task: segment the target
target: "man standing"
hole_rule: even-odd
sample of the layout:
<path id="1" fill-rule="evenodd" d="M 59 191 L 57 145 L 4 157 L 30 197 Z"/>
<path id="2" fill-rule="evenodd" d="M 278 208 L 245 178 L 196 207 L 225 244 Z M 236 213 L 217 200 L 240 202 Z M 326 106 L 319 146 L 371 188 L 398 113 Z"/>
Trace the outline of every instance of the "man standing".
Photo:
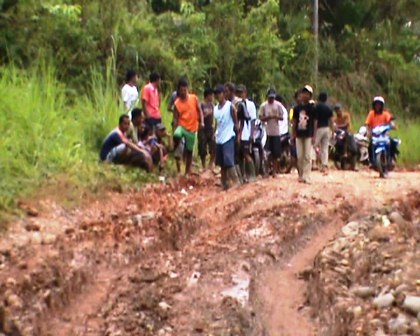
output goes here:
<path id="1" fill-rule="evenodd" d="M 294 108 L 293 119 L 293 137 L 296 141 L 298 164 L 299 182 L 306 183 L 310 183 L 311 161 L 311 157 L 312 147 L 315 142 L 315 138 L 314 138 L 316 126 L 315 113 L 315 109 L 314 105 L 310 103 L 313 94 L 313 90 L 311 86 L 307 85 L 302 89 L 301 96 L 302 102 Z"/>
<path id="2" fill-rule="evenodd" d="M 125 110 L 131 117 L 131 111 L 136 105 L 138 101 L 139 95 L 137 87 L 138 77 L 137 73 L 133 70 L 128 70 L 126 74 L 126 83 L 122 88 L 121 93 L 122 99 L 124 103 Z"/>
<path id="3" fill-rule="evenodd" d="M 262 104 L 260 108 L 260 120 L 266 123 L 267 143 L 267 148 L 271 154 L 272 175 L 274 176 L 279 173 L 279 159 L 281 155 L 281 149 L 280 130 L 279 121 L 283 120 L 283 105 L 279 102 L 275 100 L 276 96 L 276 93 L 274 89 L 269 89 L 267 93 L 267 101 Z"/>
<path id="4" fill-rule="evenodd" d="M 160 85 L 160 75 L 157 73 L 152 73 L 149 77 L 149 83 L 145 85 L 142 91 L 142 105 L 146 120 L 145 121 L 147 126 L 153 129 L 159 124 L 161 123 L 160 101 L 159 92 L 158 90 Z"/>
<path id="5" fill-rule="evenodd" d="M 192 162 L 196 135 L 199 125 L 204 128 L 203 114 L 198 97 L 188 92 L 188 83 L 185 79 L 181 79 L 178 84 L 178 97 L 175 102 L 174 111 L 174 125 L 175 129 L 174 136 L 174 142 L 175 148 L 177 148 L 182 139 L 185 138 L 185 151 L 186 169 L 185 171 L 186 175 L 191 174 Z"/>
<path id="6" fill-rule="evenodd" d="M 252 136 L 254 132 L 256 117 L 256 107 L 254 103 L 247 98 L 247 88 L 243 85 L 239 85 L 236 89 L 236 94 L 240 100 L 239 101 L 237 107 L 237 116 L 239 124 L 240 144 L 240 156 L 241 172 L 244 180 L 247 182 L 255 180 L 256 176 L 254 162 L 251 155 L 252 147 Z"/>
<path id="7" fill-rule="evenodd" d="M 214 162 L 215 147 L 214 138 L 214 126 L 213 128 L 214 121 L 213 112 L 214 108 L 213 104 L 214 94 L 212 88 L 207 88 L 204 92 L 204 102 L 200 105 L 203 112 L 204 122 L 204 127 L 199 129 L 198 134 L 198 149 L 203 169 L 206 169 L 206 157 L 208 153 L 210 157 L 209 162 L 209 168 L 212 169 Z"/>
<path id="8" fill-rule="evenodd" d="M 329 147 L 333 125 L 332 119 L 333 115 L 332 109 L 328 106 L 326 102 L 328 97 L 326 92 L 321 92 L 319 95 L 319 101 L 315 108 L 315 116 L 317 123 L 316 137 L 316 141 L 315 146 L 319 146 L 321 155 L 321 173 L 328 174 L 328 165 Z"/>
<path id="9" fill-rule="evenodd" d="M 221 85 L 215 89 L 215 93 L 218 103 L 214 108 L 214 116 L 217 124 L 216 135 L 216 164 L 221 167 L 221 181 L 223 189 L 226 190 L 234 185 L 240 185 L 240 183 L 235 166 L 235 128 L 237 131 L 237 122 L 235 110 L 231 102 L 225 98 L 225 88 Z"/>

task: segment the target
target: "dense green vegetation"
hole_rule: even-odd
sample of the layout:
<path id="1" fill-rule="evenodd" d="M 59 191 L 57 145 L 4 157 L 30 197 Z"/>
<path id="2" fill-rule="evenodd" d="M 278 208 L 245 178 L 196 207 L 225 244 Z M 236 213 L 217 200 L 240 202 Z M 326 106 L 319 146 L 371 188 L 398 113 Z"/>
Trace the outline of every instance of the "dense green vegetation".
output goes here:
<path id="1" fill-rule="evenodd" d="M 402 162 L 407 163 L 420 163 L 420 149 L 416 139 L 419 132 L 420 80 L 420 3 L 416 0 L 320 0 L 320 41 L 319 82 L 315 83 L 313 67 L 314 45 L 312 31 L 312 1 L 302 0 L 192 0 L 188 1 L 140 0 L 101 1 L 97 0 L 0 0 L 0 87 L 1 99 L 0 130 L 3 136 L 0 140 L 1 157 L 0 162 L 0 210 L 10 206 L 18 196 L 24 195 L 60 174 L 73 182 L 97 188 L 104 181 L 113 181 L 123 175 L 118 168 L 104 168 L 97 163 L 97 151 L 102 138 L 115 124 L 115 120 L 122 110 L 119 100 L 119 91 L 125 71 L 130 68 L 138 70 L 143 83 L 152 69 L 163 75 L 163 91 L 169 93 L 180 76 L 188 77 L 195 91 L 200 92 L 204 86 L 220 83 L 230 80 L 246 84 L 257 101 L 269 86 L 275 86 L 290 102 L 295 89 L 305 83 L 312 83 L 317 90 L 326 89 L 334 101 L 339 100 L 360 119 L 369 109 L 371 96 L 383 94 L 393 111 L 407 128 L 400 132 L 404 139 Z"/>

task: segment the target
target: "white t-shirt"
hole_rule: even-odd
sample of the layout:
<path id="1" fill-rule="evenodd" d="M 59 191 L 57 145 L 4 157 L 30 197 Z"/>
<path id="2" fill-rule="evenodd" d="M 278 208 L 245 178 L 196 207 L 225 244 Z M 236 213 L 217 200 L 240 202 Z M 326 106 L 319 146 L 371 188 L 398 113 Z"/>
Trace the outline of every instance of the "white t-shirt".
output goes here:
<path id="1" fill-rule="evenodd" d="M 279 120 L 278 122 L 279 122 L 280 135 L 283 135 L 288 133 L 289 132 L 289 128 L 288 121 L 289 123 L 288 117 L 288 113 L 285 107 L 281 104 L 281 108 L 283 117 L 283 120 Z"/>
<path id="2" fill-rule="evenodd" d="M 235 135 L 234 129 L 235 125 L 231 115 L 232 104 L 230 101 L 226 101 L 223 107 L 219 110 L 219 103 L 214 108 L 214 117 L 217 123 L 217 127 L 215 135 L 216 137 L 216 144 L 223 144 L 227 142 L 232 139 Z"/>
<path id="3" fill-rule="evenodd" d="M 136 86 L 132 86 L 128 84 L 125 84 L 121 90 L 122 98 L 126 109 L 129 113 L 133 109 L 137 102 L 139 97 L 139 94 Z"/>
<path id="4" fill-rule="evenodd" d="M 251 135 L 251 127 L 252 121 L 255 121 L 257 116 L 256 115 L 256 108 L 255 103 L 247 99 L 245 101 L 247 110 L 251 119 L 250 121 L 245 121 L 244 124 L 241 136 L 241 140 L 244 141 L 250 141 Z"/>

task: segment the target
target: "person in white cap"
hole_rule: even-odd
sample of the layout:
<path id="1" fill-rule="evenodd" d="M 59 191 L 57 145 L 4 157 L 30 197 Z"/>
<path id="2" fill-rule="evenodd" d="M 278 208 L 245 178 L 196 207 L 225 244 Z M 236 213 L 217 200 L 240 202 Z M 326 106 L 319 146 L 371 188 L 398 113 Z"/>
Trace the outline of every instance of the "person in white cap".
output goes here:
<path id="1" fill-rule="evenodd" d="M 302 90 L 301 95 L 302 103 L 294 108 L 293 119 L 293 132 L 292 136 L 296 141 L 296 145 L 298 164 L 299 182 L 304 183 L 310 183 L 311 161 L 311 156 L 313 144 L 315 143 L 317 124 L 315 117 L 315 107 L 313 103 L 309 103 L 313 95 L 313 90 L 311 86 L 307 85 Z"/>

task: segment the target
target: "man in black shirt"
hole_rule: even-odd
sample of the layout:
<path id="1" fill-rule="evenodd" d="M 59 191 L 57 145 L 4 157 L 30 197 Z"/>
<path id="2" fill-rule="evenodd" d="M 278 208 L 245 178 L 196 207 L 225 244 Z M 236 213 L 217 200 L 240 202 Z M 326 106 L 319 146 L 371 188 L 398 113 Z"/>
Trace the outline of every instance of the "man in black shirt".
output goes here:
<path id="1" fill-rule="evenodd" d="M 329 145 L 331 137 L 331 132 L 333 125 L 332 119 L 333 115 L 332 109 L 326 103 L 328 98 L 327 93 L 321 92 L 319 95 L 319 102 L 315 108 L 315 117 L 317 121 L 316 140 L 315 146 L 320 148 L 321 158 L 321 173 L 327 174 L 328 167 L 328 163 Z"/>
<path id="2" fill-rule="evenodd" d="M 315 141 L 317 122 L 315 118 L 315 106 L 309 102 L 311 99 L 313 94 L 313 90 L 311 86 L 307 85 L 301 91 L 302 104 L 295 106 L 293 116 L 293 139 L 296 139 L 296 145 L 298 164 L 299 182 L 306 183 L 310 183 L 311 161 L 312 147 Z"/>
<path id="3" fill-rule="evenodd" d="M 198 148 L 199 154 L 203 168 L 206 169 L 206 159 L 207 153 L 210 157 L 208 168 L 213 169 L 214 163 L 215 148 L 214 133 L 214 119 L 213 114 L 214 104 L 213 106 L 214 93 L 211 88 L 207 88 L 204 92 L 204 102 L 201 103 L 201 107 L 203 112 L 204 120 L 204 127 L 200 128 L 198 132 Z"/>

